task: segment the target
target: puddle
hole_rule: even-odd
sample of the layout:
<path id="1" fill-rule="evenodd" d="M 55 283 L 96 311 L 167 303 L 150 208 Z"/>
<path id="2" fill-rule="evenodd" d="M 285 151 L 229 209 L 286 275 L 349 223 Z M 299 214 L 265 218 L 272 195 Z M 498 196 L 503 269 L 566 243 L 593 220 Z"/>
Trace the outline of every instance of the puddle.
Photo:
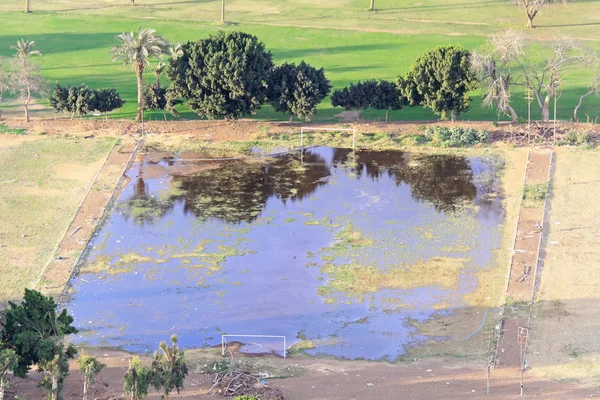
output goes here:
<path id="1" fill-rule="evenodd" d="M 421 155 L 396 151 L 374 152 L 320 147 L 262 162 L 230 163 L 214 170 L 198 162 L 183 170 L 202 170 L 196 175 L 178 174 L 171 167 L 184 164 L 172 159 L 152 160 L 134 164 L 127 174 L 131 181 L 124 189 L 110 217 L 92 241 L 90 253 L 78 276 L 74 277 L 67 305 L 82 333 L 72 340 L 140 352 L 151 351 L 171 334 L 177 332 L 182 347 L 195 348 L 221 345 L 221 335 L 286 335 L 288 347 L 314 355 L 321 354 L 350 358 L 393 360 L 405 353 L 406 347 L 431 339 L 417 331 L 414 322 L 424 321 L 439 313 L 466 306 L 463 296 L 477 289 L 476 271 L 494 266 L 493 251 L 499 247 L 504 216 L 499 193 L 498 160 L 442 155 Z M 227 339 L 246 342 L 242 350 L 250 352 L 283 352 L 279 339 Z"/>

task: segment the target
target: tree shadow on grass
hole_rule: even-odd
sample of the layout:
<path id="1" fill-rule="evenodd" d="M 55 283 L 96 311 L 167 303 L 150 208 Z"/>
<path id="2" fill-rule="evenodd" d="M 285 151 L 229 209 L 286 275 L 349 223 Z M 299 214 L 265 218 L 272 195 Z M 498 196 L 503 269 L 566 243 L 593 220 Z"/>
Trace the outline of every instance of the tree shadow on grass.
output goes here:
<path id="1" fill-rule="evenodd" d="M 105 48 L 107 49 L 107 57 L 109 57 L 108 51 L 116 42 L 115 36 L 121 32 L 86 33 L 63 32 L 59 33 L 39 34 L 9 35 L 4 35 L 0 36 L 0 56 L 11 56 L 15 54 L 15 50 L 9 47 L 15 45 L 17 41 L 22 39 L 35 41 L 36 47 L 43 55 L 48 54 L 68 53 L 78 51 Z"/>

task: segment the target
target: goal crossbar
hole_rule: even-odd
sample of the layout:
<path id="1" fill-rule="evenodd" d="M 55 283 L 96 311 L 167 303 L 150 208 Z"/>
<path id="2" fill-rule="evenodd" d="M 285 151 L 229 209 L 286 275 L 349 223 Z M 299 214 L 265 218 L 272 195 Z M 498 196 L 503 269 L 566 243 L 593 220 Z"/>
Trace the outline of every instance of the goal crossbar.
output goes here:
<path id="1" fill-rule="evenodd" d="M 280 335 L 267 335 L 245 334 L 239 334 L 241 335 L 233 334 L 221 334 L 222 342 L 222 354 L 224 357 L 227 344 L 226 337 L 236 337 L 259 338 L 283 338 L 283 357 L 286 358 L 287 352 L 286 336 Z"/>
<path id="2" fill-rule="evenodd" d="M 301 147 L 303 147 L 303 142 L 304 132 L 307 131 L 316 131 L 337 132 L 352 132 L 353 134 L 352 145 L 353 150 L 355 148 L 356 138 L 356 129 L 354 128 L 317 128 L 305 127 L 301 127 Z"/>

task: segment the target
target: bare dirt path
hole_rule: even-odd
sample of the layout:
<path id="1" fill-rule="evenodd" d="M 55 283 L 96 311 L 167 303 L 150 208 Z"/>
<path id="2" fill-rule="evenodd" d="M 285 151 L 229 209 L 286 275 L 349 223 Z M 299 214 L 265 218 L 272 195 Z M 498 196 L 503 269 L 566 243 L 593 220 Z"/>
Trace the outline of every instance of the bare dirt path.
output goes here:
<path id="1" fill-rule="evenodd" d="M 270 357 L 265 361 L 273 364 L 293 366 L 304 371 L 301 375 L 284 379 L 269 379 L 267 385 L 280 388 L 288 400 L 326 399 L 331 400 L 370 399 L 441 399 L 489 398 L 514 399 L 519 398 L 519 377 L 515 369 L 493 370 L 490 396 L 486 396 L 486 381 L 485 366 L 464 363 L 458 360 L 430 359 L 404 364 L 395 364 L 384 362 L 348 361 L 300 356 L 285 359 Z M 107 366 L 100 374 L 91 397 L 95 399 L 122 398 L 123 379 L 130 354 L 111 350 L 96 349 L 89 351 Z M 594 397 L 600 395 L 599 389 L 578 387 L 573 384 L 537 379 L 531 376 L 526 376 L 526 395 L 542 399 L 568 398 L 573 399 Z M 208 395 L 213 375 L 192 371 L 186 381 L 185 390 L 180 394 L 171 394 L 172 399 L 192 399 L 205 400 L 223 398 Z M 25 381 L 14 380 L 13 394 L 18 395 L 27 394 L 27 399 L 42 399 L 42 392 L 35 386 L 41 378 L 40 374 L 32 373 Z M 75 363 L 71 362 L 71 374 L 65 379 L 64 400 L 81 399 L 82 381 Z M 152 393 L 148 399 L 159 399 L 158 394 Z M 149 357 L 142 357 L 143 362 L 149 363 Z"/>
<path id="2" fill-rule="evenodd" d="M 500 337 L 497 349 L 496 366 L 501 369 L 507 369 L 518 374 L 523 363 L 523 353 L 528 337 L 528 329 L 530 324 L 531 304 L 534 292 L 545 212 L 545 201 L 538 206 L 521 207 L 513 249 L 513 253 L 507 288 L 507 298 L 510 303 L 505 306 L 504 315 L 501 325 Z M 533 150 L 529 155 L 525 179 L 526 185 L 548 184 L 550 179 L 550 173 L 553 157 L 553 151 Z"/>
<path id="3" fill-rule="evenodd" d="M 116 145 L 108 155 L 69 227 L 49 263 L 41 273 L 37 287 L 46 294 L 57 296 L 61 294 L 69 280 L 94 231 L 111 199 L 120 180 L 133 157 L 137 142 L 130 141 L 122 145 Z"/>

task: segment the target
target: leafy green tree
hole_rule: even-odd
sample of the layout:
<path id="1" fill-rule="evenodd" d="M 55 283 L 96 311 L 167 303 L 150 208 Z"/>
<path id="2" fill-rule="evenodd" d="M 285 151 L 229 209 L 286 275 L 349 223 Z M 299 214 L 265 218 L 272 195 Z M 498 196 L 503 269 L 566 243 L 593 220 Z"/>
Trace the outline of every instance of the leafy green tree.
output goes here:
<path id="1" fill-rule="evenodd" d="M 83 350 L 82 350 L 78 359 L 78 364 L 80 371 L 83 376 L 83 380 L 84 384 L 83 389 L 83 400 L 88 400 L 88 392 L 92 385 L 94 384 L 96 377 L 105 366 L 105 364 L 100 363 L 96 358 L 88 354 Z"/>
<path id="2" fill-rule="evenodd" d="M 150 59 L 153 57 L 159 57 L 170 47 L 170 43 L 160 35 L 156 35 L 154 29 L 147 28 L 143 30 L 140 26 L 137 33 L 132 32 L 119 34 L 117 38 L 121 43 L 110 50 L 113 57 L 113 61 L 122 60 L 123 65 L 131 65 L 134 72 L 137 78 L 138 100 L 138 108 L 136 117 L 136 121 L 141 121 L 143 110 L 143 73 L 146 67 L 150 65 Z"/>
<path id="3" fill-rule="evenodd" d="M 162 111 L 166 121 L 166 115 L 165 111 L 169 111 L 174 116 L 179 115 L 175 108 L 175 106 L 183 103 L 176 95 L 173 90 L 169 90 L 162 87 L 160 82 L 161 76 L 165 71 L 168 65 L 162 58 L 154 68 L 155 82 L 144 90 L 144 105 L 146 109 L 157 111 Z M 174 46 L 170 46 L 168 50 L 169 56 L 170 59 L 174 60 L 183 54 L 181 42 Z"/>
<path id="4" fill-rule="evenodd" d="M 39 371 L 44 373 L 44 379 L 39 386 L 48 390 L 48 399 L 58 399 L 63 382 L 68 370 L 68 360 L 74 357 L 76 350 L 72 345 L 65 343 L 64 336 L 78 332 L 76 328 L 72 326 L 73 319 L 64 309 L 57 316 L 56 309 L 56 304 L 51 297 L 47 297 L 34 290 L 25 289 L 25 294 L 22 302 L 18 304 L 10 302 L 4 313 L 5 322 L 0 339 L 4 347 L 15 351 L 18 357 L 18 361 L 11 371 L 17 376 L 23 378 L 27 375 L 31 365 L 37 365 Z"/>
<path id="5" fill-rule="evenodd" d="M 92 92 L 88 88 L 88 87 L 82 84 L 78 87 L 73 87 L 69 86 L 68 91 L 67 103 L 68 105 L 67 110 L 72 113 L 71 120 L 76 115 L 80 115 L 80 116 L 88 114 L 93 108 L 91 101 Z"/>
<path id="6" fill-rule="evenodd" d="M 411 106 L 420 106 L 431 108 L 433 112 L 445 119 L 449 113 L 452 120 L 459 114 L 468 110 L 470 99 L 468 93 L 477 87 L 476 77 L 470 66 L 470 53 L 458 46 L 451 45 L 441 47 L 427 52 L 416 60 L 411 69 L 405 76 L 399 79 L 398 83 L 401 93 L 408 101 Z"/>
<path id="7" fill-rule="evenodd" d="M 322 68 L 318 70 L 302 61 L 299 65 L 285 63 L 281 66 L 275 67 L 271 73 L 267 82 L 267 98 L 275 111 L 283 113 L 290 113 L 290 122 L 294 115 L 309 120 L 316 112 L 316 106 L 329 94 L 331 87 L 326 77 Z"/>
<path id="8" fill-rule="evenodd" d="M 125 104 L 125 100 L 121 98 L 119 94 L 114 87 L 110 89 L 104 89 L 94 90 L 91 97 L 90 102 L 90 109 L 95 110 L 105 115 L 113 110 L 121 108 Z"/>
<path id="9" fill-rule="evenodd" d="M 16 367 L 18 358 L 16 352 L 11 349 L 0 349 L 0 400 L 3 400 L 4 398 L 5 389 L 9 387 L 9 382 L 7 377 L 9 372 Z"/>
<path id="10" fill-rule="evenodd" d="M 151 372 L 148 367 L 143 366 L 139 358 L 136 356 L 129 359 L 129 367 L 124 377 L 124 392 L 129 396 L 130 400 L 140 400 L 146 397 L 148 393 Z"/>
<path id="11" fill-rule="evenodd" d="M 158 390 L 162 388 L 163 392 L 162 399 L 168 400 L 170 392 L 177 390 L 178 394 L 183 387 L 185 379 L 188 373 L 188 368 L 184 356 L 184 352 L 177 347 L 177 335 L 171 337 L 172 346 L 170 348 L 165 342 L 161 342 L 159 346 L 159 350 L 154 353 L 151 369 L 151 384 Z"/>
<path id="12" fill-rule="evenodd" d="M 69 87 L 63 87 L 57 82 L 54 89 L 51 93 L 49 99 L 49 103 L 52 108 L 58 113 L 59 112 L 69 111 L 69 104 L 68 100 L 69 96 Z"/>
<path id="13" fill-rule="evenodd" d="M 190 42 L 182 46 L 182 55 L 176 59 L 171 59 L 167 73 L 172 83 L 171 88 L 176 96 L 186 99 L 188 107 L 201 116 L 211 119 L 234 119 L 254 113 L 266 99 L 266 90 L 265 83 L 273 66 L 271 53 L 265 50 L 265 45 L 254 36 L 240 32 L 222 32 L 194 43 Z"/>
<path id="14" fill-rule="evenodd" d="M 370 106 L 375 109 L 386 111 L 386 122 L 389 122 L 389 110 L 400 110 L 407 102 L 405 97 L 401 96 L 397 86 L 393 82 L 382 80 L 377 83 L 370 101 Z"/>
<path id="15" fill-rule="evenodd" d="M 360 120 L 360 109 L 367 109 L 371 104 L 371 100 L 374 96 L 377 86 L 377 82 L 373 80 L 370 80 L 363 83 L 359 81 L 356 85 L 350 83 L 350 85 L 341 90 L 337 90 L 332 94 L 331 101 L 334 107 L 340 106 L 345 108 L 347 110 L 356 110 L 358 119 Z"/>

